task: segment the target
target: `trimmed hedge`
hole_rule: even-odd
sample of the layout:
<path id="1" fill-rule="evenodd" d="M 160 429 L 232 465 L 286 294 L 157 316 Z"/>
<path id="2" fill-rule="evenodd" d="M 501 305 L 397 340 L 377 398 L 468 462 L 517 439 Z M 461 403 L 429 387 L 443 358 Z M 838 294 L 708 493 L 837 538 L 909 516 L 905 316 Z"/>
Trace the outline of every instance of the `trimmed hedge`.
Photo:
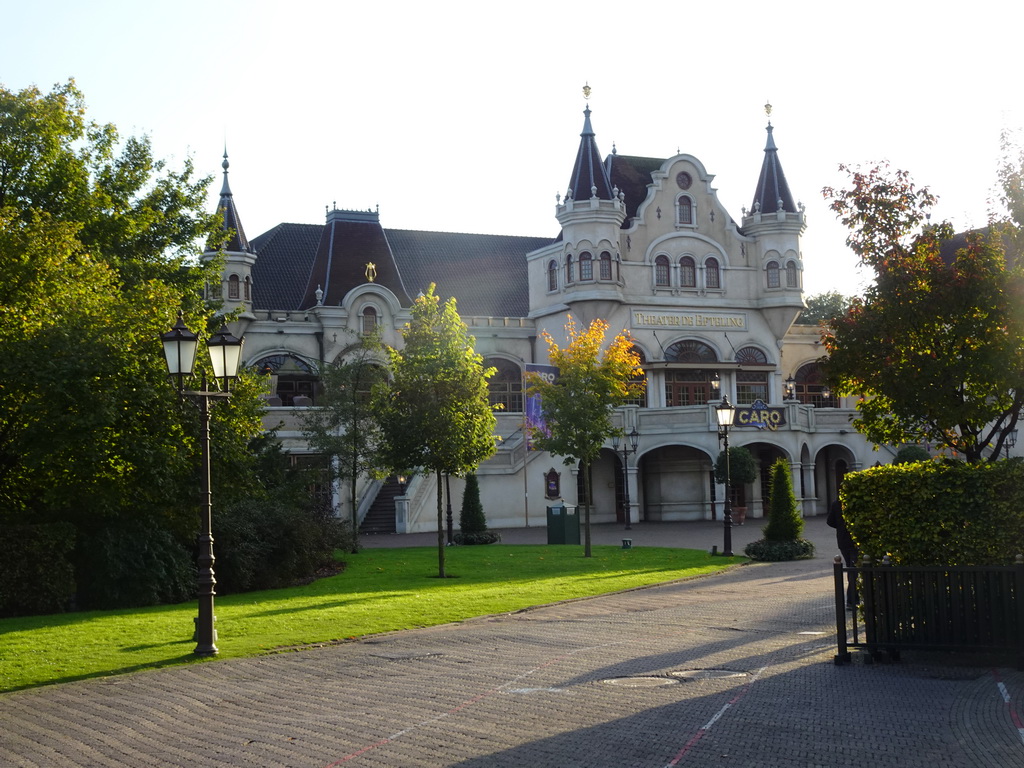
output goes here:
<path id="1" fill-rule="evenodd" d="M 10 526 L 0 529 L 0 541 L 4 542 L 3 550 L 0 554 L 0 617 L 55 613 L 67 610 L 77 590 L 72 559 L 75 547 L 76 530 L 69 522 L 48 524 Z"/>
<path id="2" fill-rule="evenodd" d="M 745 555 L 753 560 L 773 562 L 803 559 L 810 559 L 814 557 L 814 547 L 812 542 L 802 539 L 786 541 L 772 541 L 764 539 L 760 539 L 747 545 L 744 550 Z"/>
<path id="3" fill-rule="evenodd" d="M 1024 460 L 1012 459 L 988 463 L 927 462 L 882 466 L 847 474 L 841 490 L 845 518 L 860 555 L 878 559 L 888 554 L 895 565 L 1002 565 L 1012 563 L 1016 554 L 1024 552 Z"/>

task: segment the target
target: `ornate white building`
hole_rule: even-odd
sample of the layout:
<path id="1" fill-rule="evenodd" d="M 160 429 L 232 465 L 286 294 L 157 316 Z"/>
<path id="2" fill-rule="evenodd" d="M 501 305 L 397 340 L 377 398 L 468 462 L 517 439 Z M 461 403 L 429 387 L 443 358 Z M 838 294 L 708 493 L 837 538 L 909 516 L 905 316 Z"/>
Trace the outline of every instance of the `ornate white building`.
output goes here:
<path id="1" fill-rule="evenodd" d="M 316 404 L 319 364 L 343 358 L 363 334 L 378 328 L 386 343 L 399 346 L 412 297 L 434 282 L 442 299 L 453 295 L 481 353 L 499 371 L 491 385 L 493 401 L 504 404 L 498 415 L 499 451 L 477 471 L 488 525 L 495 528 L 543 524 L 551 496 L 577 503 L 577 469 L 548 454 L 525 450 L 522 377 L 525 365 L 547 363 L 542 331 L 563 342 L 569 314 L 584 326 L 597 317 L 632 334 L 647 377 L 646 397 L 621 409 L 616 417 L 625 432 L 639 433 L 638 450 L 625 458 L 608 446 L 594 467 L 594 521 L 624 521 L 623 484 L 626 479 L 631 522 L 708 519 L 720 514 L 724 488 L 715 484 L 711 467 L 720 450 L 714 406 L 720 391 L 739 406 L 729 442 L 749 448 L 762 468 L 759 479 L 743 488 L 734 502 L 754 518 L 763 514 L 768 468 L 780 456 L 790 463 L 794 488 L 806 515 L 825 513 L 843 473 L 892 458 L 877 453 L 849 426 L 853 411 L 822 388 L 816 362 L 823 354 L 817 327 L 793 325 L 802 307 L 804 211 L 789 191 L 769 122 L 764 156 L 750 209 L 735 220 L 719 201 L 712 176 L 696 157 L 684 153 L 665 159 L 599 154 L 588 107 L 567 190 L 554 209 L 560 231 L 555 239 L 384 229 L 376 211 L 328 210 L 325 224 L 281 224 L 249 242 L 245 236 L 228 182 L 226 156 L 221 204 L 226 226 L 233 230 L 220 289 L 227 309 L 243 310 L 232 332 L 245 335 L 247 364 L 273 375 L 266 420 L 296 457 L 306 453 L 297 414 Z M 396 506 L 376 482 L 361 483 L 359 505 L 361 519 L 378 496 L 387 497 L 385 526 L 413 532 L 435 529 L 433 477 L 420 476 Z M 452 479 L 456 513 L 462 484 Z"/>

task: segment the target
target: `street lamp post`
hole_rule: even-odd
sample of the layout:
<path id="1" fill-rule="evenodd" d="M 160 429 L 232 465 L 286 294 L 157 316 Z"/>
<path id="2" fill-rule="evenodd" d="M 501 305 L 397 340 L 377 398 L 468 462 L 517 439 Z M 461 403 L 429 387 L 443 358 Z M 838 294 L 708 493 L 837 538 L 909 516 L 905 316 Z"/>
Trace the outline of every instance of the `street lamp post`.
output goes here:
<path id="1" fill-rule="evenodd" d="M 1008 432 L 1004 441 L 1006 459 L 1009 459 L 1011 450 L 1016 444 L 1018 436 L 1018 429 L 1013 429 L 1009 432 Z"/>
<path id="2" fill-rule="evenodd" d="M 631 508 L 628 483 L 627 455 L 637 453 L 639 436 L 635 425 L 628 436 L 628 443 L 624 440 L 621 447 L 622 461 L 623 485 L 623 502 L 625 526 L 625 530 L 631 530 Z M 617 434 L 613 436 L 613 449 L 619 453 L 620 436 Z"/>
<path id="3" fill-rule="evenodd" d="M 796 400 L 795 380 L 793 376 L 789 376 L 785 381 L 785 400 Z"/>
<path id="4" fill-rule="evenodd" d="M 243 341 L 233 336 L 224 325 L 207 343 L 215 380 L 221 382 L 218 390 L 209 390 L 206 374 L 202 374 L 200 390 L 185 390 L 185 382 L 192 377 L 198 345 L 198 336 L 187 328 L 179 311 L 177 321 L 172 330 L 160 336 L 169 374 L 180 397 L 198 406 L 201 418 L 201 505 L 197 563 L 198 618 L 196 624 L 196 655 L 207 656 L 217 654 L 214 608 L 215 586 L 212 511 L 210 439 L 210 416 L 212 403 L 230 398 L 229 383 L 237 377 Z"/>
<path id="5" fill-rule="evenodd" d="M 720 404 L 716 408 L 719 438 L 724 441 L 725 467 L 725 496 L 723 508 L 724 531 L 723 556 L 732 556 L 732 536 L 731 532 L 732 524 L 732 509 L 730 485 L 729 429 L 733 422 L 735 412 L 735 408 L 730 404 L 727 395 L 722 397 Z"/>

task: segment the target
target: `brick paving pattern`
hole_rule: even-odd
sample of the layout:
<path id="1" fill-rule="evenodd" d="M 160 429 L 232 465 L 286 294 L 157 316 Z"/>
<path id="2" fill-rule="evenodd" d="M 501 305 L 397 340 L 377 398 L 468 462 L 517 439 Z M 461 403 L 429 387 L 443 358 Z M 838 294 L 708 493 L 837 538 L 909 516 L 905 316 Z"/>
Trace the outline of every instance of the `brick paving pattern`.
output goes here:
<path id="1" fill-rule="evenodd" d="M 438 627 L 379 636 L 340 645 L 78 682 L 0 695 L 0 766 L 346 766 L 366 768 L 405 766 L 651 767 L 866 766 L 949 768 L 1024 766 L 1024 744 L 1019 727 L 1024 674 L 1011 669 L 972 666 L 945 655 L 907 654 L 897 664 L 835 666 L 831 530 L 812 518 L 806 532 L 818 545 L 818 557 L 808 562 L 747 565 L 730 573 Z M 628 533 L 607 525 L 595 528 L 595 543 L 611 543 L 629 535 L 636 546 L 662 544 L 705 548 L 720 541 L 720 523 L 641 524 Z M 543 541 L 544 529 L 506 532 L 506 541 Z M 759 533 L 759 520 L 736 530 L 736 551 Z M 421 543 L 416 537 L 374 539 L 370 546 Z"/>

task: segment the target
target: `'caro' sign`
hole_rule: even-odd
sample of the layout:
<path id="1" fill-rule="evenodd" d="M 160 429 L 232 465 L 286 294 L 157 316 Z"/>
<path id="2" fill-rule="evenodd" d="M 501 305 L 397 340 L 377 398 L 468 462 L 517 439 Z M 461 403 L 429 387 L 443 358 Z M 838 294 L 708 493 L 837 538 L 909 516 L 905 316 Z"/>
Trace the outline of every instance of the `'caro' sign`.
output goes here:
<path id="1" fill-rule="evenodd" d="M 765 429 L 775 430 L 780 426 L 785 424 L 785 410 L 781 408 L 773 408 L 766 405 L 762 400 L 758 399 L 751 406 L 737 408 L 734 420 L 734 426 L 747 426 Z"/>

